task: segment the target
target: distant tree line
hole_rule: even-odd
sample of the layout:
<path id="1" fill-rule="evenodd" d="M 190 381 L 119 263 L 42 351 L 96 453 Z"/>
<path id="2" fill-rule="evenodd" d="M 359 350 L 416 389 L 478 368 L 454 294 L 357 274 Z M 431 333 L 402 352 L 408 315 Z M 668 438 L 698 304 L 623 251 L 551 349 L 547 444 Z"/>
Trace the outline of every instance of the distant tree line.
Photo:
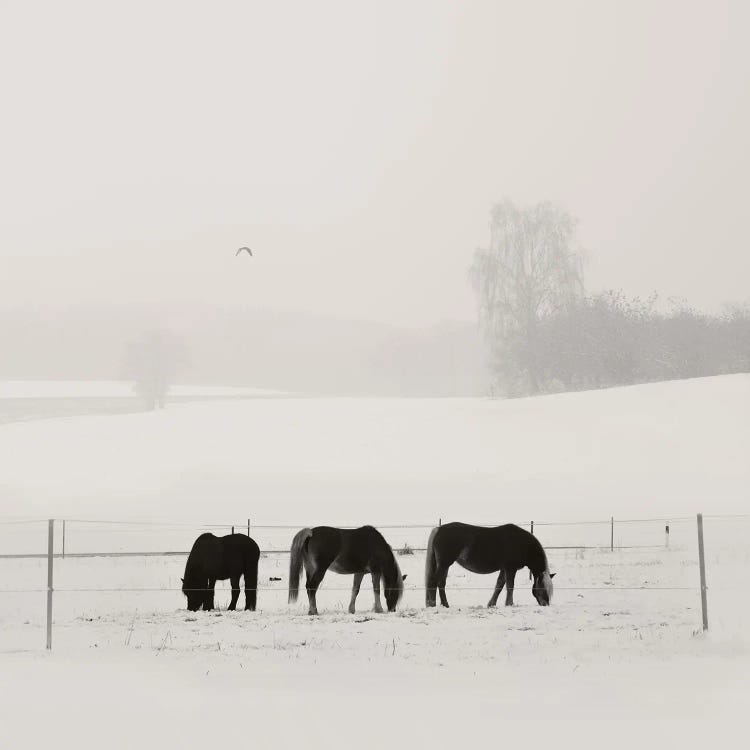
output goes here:
<path id="1" fill-rule="evenodd" d="M 571 301 L 563 308 L 539 319 L 534 356 L 535 377 L 543 391 L 577 390 L 750 371 L 750 306 L 735 306 L 722 314 L 711 315 L 697 311 L 684 303 L 672 303 L 666 313 L 657 309 L 655 296 L 647 300 L 629 299 L 619 292 L 582 296 Z M 529 342 L 512 336 L 494 355 L 497 375 L 508 385 L 510 392 L 523 393 L 530 362 Z"/>
<path id="2" fill-rule="evenodd" d="M 671 301 L 664 311 L 655 295 L 645 301 L 612 291 L 591 295 L 584 294 L 580 251 L 574 246 L 575 222 L 569 215 L 547 203 L 521 210 L 507 200 L 493 208 L 490 224 L 491 232 L 490 247 L 476 250 L 471 276 L 478 297 L 481 323 L 489 346 L 496 390 L 506 395 L 517 395 L 597 388 L 654 381 L 750 371 L 750 305 L 738 305 L 714 315 L 695 310 L 685 302 Z"/>

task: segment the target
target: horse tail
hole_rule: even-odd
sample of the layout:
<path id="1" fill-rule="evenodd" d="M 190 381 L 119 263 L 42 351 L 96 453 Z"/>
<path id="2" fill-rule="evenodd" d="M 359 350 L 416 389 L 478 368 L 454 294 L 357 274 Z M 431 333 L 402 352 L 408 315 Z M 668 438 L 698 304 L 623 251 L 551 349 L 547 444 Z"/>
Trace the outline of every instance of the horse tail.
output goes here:
<path id="1" fill-rule="evenodd" d="M 258 564 L 259 560 L 259 549 L 256 554 L 252 555 L 248 561 L 244 575 L 245 580 L 246 598 L 247 606 L 250 611 L 255 611 L 257 603 Z"/>
<path id="2" fill-rule="evenodd" d="M 434 527 L 431 532 L 428 540 L 425 567 L 425 578 L 426 600 L 427 606 L 434 605 L 437 583 L 437 561 L 434 549 L 435 538 L 441 527 Z"/>
<path id="3" fill-rule="evenodd" d="M 311 537 L 313 532 L 310 528 L 303 528 L 294 537 L 290 550 L 289 588 L 288 599 L 289 604 L 297 601 L 299 590 L 299 582 L 303 565 L 303 555 L 307 540 Z"/>

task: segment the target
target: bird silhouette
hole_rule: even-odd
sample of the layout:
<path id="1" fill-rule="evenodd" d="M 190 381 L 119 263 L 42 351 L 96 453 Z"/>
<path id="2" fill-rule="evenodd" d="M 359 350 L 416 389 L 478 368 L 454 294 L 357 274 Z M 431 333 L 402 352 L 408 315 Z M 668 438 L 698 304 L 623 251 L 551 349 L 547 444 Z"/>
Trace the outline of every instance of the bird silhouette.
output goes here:
<path id="1" fill-rule="evenodd" d="M 249 247 L 244 246 L 242 247 L 241 247 L 236 251 L 235 256 L 236 257 L 243 251 L 247 251 L 247 252 L 252 258 L 252 251 Z"/>

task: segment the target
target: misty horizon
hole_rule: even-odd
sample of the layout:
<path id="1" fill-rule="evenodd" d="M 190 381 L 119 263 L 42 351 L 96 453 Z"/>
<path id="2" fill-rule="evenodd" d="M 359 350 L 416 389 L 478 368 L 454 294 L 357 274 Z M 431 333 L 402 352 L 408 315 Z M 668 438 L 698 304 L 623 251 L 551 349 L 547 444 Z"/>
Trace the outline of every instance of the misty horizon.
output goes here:
<path id="1" fill-rule="evenodd" d="M 476 302 L 466 275 L 474 251 L 488 242 L 489 208 L 506 196 L 523 206 L 549 199 L 578 219 L 578 240 L 586 255 L 587 290 L 621 289 L 627 296 L 683 297 L 698 309 L 717 310 L 725 303 L 746 301 L 750 264 L 743 186 L 748 163 L 750 57 L 744 39 L 749 9 L 743 2 L 714 5 L 548 4 L 540 11 L 505 3 L 430 3 L 428 15 L 416 4 L 354 8 L 345 3 L 295 9 L 294 24 L 282 8 L 242 4 L 231 25 L 185 8 L 178 19 L 163 9 L 153 9 L 147 25 L 74 4 L 49 12 L 48 25 L 38 28 L 33 11 L 17 6 L 5 26 L 4 69 L 24 72 L 6 79 L 0 249 L 0 297 L 3 307 L 73 304 L 181 307 L 199 302 L 292 310 L 419 329 L 444 320 L 476 320 Z M 234 255 L 245 244 L 255 256 Z M 22 42 L 33 29 L 33 49 Z"/>

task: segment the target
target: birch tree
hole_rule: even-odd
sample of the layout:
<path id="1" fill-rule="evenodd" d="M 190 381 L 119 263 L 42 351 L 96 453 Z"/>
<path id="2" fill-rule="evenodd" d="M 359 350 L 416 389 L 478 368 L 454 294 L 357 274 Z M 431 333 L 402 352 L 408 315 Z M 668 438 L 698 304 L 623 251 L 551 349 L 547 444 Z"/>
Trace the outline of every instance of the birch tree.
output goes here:
<path id="1" fill-rule="evenodd" d="M 477 296 L 481 323 L 497 362 L 497 374 L 508 390 L 536 393 L 543 387 L 544 378 L 540 363 L 538 328 L 541 318 L 559 311 L 583 292 L 582 258 L 575 248 L 576 221 L 565 211 L 547 202 L 521 209 L 507 199 L 491 209 L 489 247 L 476 249 L 470 275 Z"/>

